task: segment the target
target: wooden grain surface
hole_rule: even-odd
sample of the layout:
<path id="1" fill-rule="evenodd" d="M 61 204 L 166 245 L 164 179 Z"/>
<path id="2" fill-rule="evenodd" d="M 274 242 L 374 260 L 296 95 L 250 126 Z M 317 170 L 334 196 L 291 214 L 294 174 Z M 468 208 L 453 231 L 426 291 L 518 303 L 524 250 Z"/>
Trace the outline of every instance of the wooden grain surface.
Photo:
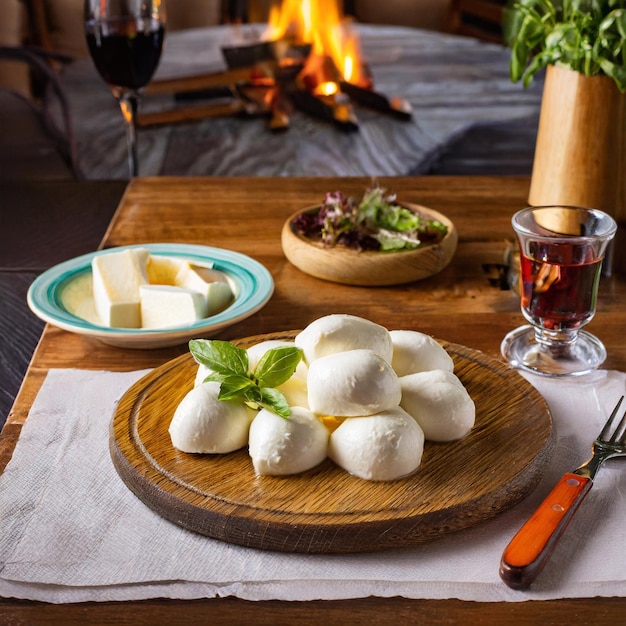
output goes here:
<path id="1" fill-rule="evenodd" d="M 0 185 L 0 424 L 5 422 L 44 326 L 27 307 L 26 298 L 28 288 L 37 275 L 55 264 L 96 249 L 99 244 L 125 188 L 123 181 L 111 181 L 92 183 L 72 181 L 20 182 L 1 180 Z"/>
<path id="2" fill-rule="evenodd" d="M 483 263 L 501 263 L 506 243 L 513 239 L 510 216 L 527 202 L 529 183 L 528 177 L 430 177 L 379 179 L 381 184 L 398 192 L 398 198 L 427 206 L 446 214 L 457 226 L 460 241 L 454 259 L 441 273 L 427 280 L 404 286 L 375 288 L 348 287 L 316 279 L 300 272 L 285 259 L 280 247 L 280 230 L 286 218 L 297 210 L 320 203 L 325 192 L 338 189 L 355 194 L 362 193 L 370 179 L 286 178 L 258 178 L 141 178 L 131 181 L 104 241 L 105 246 L 164 241 L 215 245 L 247 253 L 263 263 L 274 276 L 277 288 L 270 302 L 258 314 L 222 332 L 220 338 L 231 339 L 302 327 L 321 315 L 334 312 L 358 314 L 393 328 L 413 328 L 499 358 L 499 344 L 506 333 L 523 322 L 517 297 L 490 284 L 483 270 Z M 621 624 L 626 610 L 626 598 L 611 598 L 511 603 L 471 603 L 455 601 L 411 601 L 395 598 L 305 603 L 250 603 L 229 598 L 193 602 L 165 601 L 50 606 L 13 600 L 0 600 L 0 612 L 8 623 L 85 623 L 90 617 L 101 623 L 169 623 L 205 623 L 209 614 L 213 623 L 236 623 L 252 619 L 261 624 L 337 622 L 385 623 L 391 614 L 403 624 L 432 621 L 469 624 L 535 623 L 571 624 L 572 620 L 589 624 Z M 187 351 L 185 346 L 151 351 L 135 351 L 109 347 L 51 327 L 46 327 L 19 395 L 0 438 L 0 468 L 7 463 L 29 409 L 49 367 L 74 367 L 125 371 L 158 366 Z M 608 346 L 607 368 L 626 371 L 626 340 L 625 281 L 620 275 L 601 280 L 596 317 L 588 327 Z"/>
<path id="3" fill-rule="evenodd" d="M 547 68 L 532 179 L 529 195 L 533 205 L 559 204 L 594 207 L 608 212 L 619 222 L 626 222 L 626 186 L 623 175 L 626 165 L 626 96 L 620 92 L 613 80 L 606 76 L 585 76 L 568 68 L 555 65 Z"/>
<path id="4" fill-rule="evenodd" d="M 256 476 L 246 448 L 224 455 L 185 454 L 173 448 L 168 430 L 175 409 L 193 386 L 198 365 L 189 353 L 159 367 L 135 384 L 120 401 L 112 424 L 110 446 L 114 464 L 122 479 L 142 501 L 166 518 L 186 528 L 214 538 L 252 548 L 302 553 L 350 553 L 394 548 L 428 542 L 485 521 L 515 505 L 535 487 L 551 459 L 553 444 L 551 418 L 546 403 L 531 385 L 501 362 L 466 347 L 442 342 L 455 364 L 455 371 L 476 404 L 476 422 L 471 432 L 460 441 L 444 443 L 427 442 L 419 469 L 408 477 L 393 481 L 367 481 L 350 475 L 329 460 L 301 474 L 286 477 Z M 265 340 L 294 340 L 295 332 L 261 335 L 236 342 L 245 348 Z"/>

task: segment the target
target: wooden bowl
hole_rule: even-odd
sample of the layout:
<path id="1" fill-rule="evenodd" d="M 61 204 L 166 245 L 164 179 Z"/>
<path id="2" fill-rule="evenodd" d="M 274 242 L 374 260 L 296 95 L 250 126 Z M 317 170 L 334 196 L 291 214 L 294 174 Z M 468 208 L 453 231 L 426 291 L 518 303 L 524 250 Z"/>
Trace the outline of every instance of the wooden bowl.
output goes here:
<path id="1" fill-rule="evenodd" d="M 407 283 L 427 278 L 439 272 L 449 264 L 456 250 L 458 239 L 458 234 L 454 225 L 446 216 L 434 210 L 415 204 L 402 203 L 402 206 L 414 211 L 427 218 L 439 220 L 448 227 L 448 232 L 440 243 L 425 245 L 417 249 L 394 252 L 358 251 L 341 246 L 329 248 L 297 233 L 294 229 L 293 223 L 297 216 L 303 213 L 319 211 L 320 206 L 312 207 L 293 214 L 284 224 L 281 237 L 284 254 L 291 263 L 303 272 L 318 278 L 347 285 L 370 286 L 381 286 Z"/>

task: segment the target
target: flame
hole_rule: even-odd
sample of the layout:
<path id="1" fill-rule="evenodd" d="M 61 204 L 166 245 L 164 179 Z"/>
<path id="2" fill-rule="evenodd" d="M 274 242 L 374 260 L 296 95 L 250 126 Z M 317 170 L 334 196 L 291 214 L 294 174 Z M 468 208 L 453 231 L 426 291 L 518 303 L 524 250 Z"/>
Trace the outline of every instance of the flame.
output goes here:
<path id="1" fill-rule="evenodd" d="M 264 40 L 292 39 L 296 44 L 311 44 L 311 52 L 302 73 L 306 76 L 315 75 L 316 91 L 323 93 L 332 88 L 326 84 L 338 79 L 364 86 L 369 86 L 369 80 L 364 70 L 358 35 L 350 27 L 348 21 L 344 19 L 340 6 L 340 0 L 283 0 L 280 6 L 273 5 L 268 20 L 268 26 L 263 36 Z M 329 76 L 327 72 L 321 74 L 320 69 L 326 65 L 322 60 L 327 57 L 332 60 L 337 76 Z M 337 85 L 332 93 L 339 90 Z"/>
<path id="2" fill-rule="evenodd" d="M 330 96 L 336 94 L 339 90 L 339 85 L 335 82 L 330 81 L 326 81 L 319 84 L 315 87 L 314 92 L 319 95 Z"/>

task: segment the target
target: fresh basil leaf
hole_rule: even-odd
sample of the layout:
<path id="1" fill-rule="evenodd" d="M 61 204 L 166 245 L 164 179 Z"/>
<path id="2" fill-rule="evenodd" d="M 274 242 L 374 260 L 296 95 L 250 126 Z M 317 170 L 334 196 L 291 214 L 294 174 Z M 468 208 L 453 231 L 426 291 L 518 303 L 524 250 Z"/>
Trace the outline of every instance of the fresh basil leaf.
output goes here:
<path id="1" fill-rule="evenodd" d="M 258 387 L 259 393 L 257 403 L 261 405 L 264 408 L 284 418 L 289 418 L 291 413 L 290 408 L 283 394 L 275 388 Z"/>
<path id="2" fill-rule="evenodd" d="M 206 365 L 217 373 L 247 376 L 248 372 L 248 357 L 246 351 L 233 345 L 229 342 L 216 340 L 206 340 L 198 339 L 189 341 L 190 351 L 198 363 Z"/>
<path id="3" fill-rule="evenodd" d="M 255 386 L 254 382 L 247 377 L 233 375 L 225 378 L 221 383 L 218 395 L 218 400 L 230 400 L 245 395 L 249 390 Z"/>
<path id="4" fill-rule="evenodd" d="M 229 375 L 230 374 L 226 374 L 215 372 L 210 372 L 203 380 L 202 382 L 215 382 L 222 383 Z"/>
<path id="5" fill-rule="evenodd" d="M 294 346 L 283 346 L 269 351 L 263 356 L 252 375 L 248 371 L 249 364 L 247 351 L 237 347 L 228 342 L 215 340 L 190 340 L 189 345 L 190 351 L 198 363 L 208 366 L 212 371 L 205 377 L 204 382 L 211 381 L 220 383 L 218 399 L 224 401 L 239 398 L 249 406 L 256 408 L 263 407 L 285 418 L 289 418 L 290 410 L 284 395 L 274 388 L 291 378 L 302 357 L 302 351 Z"/>
<path id="6" fill-rule="evenodd" d="M 281 346 L 266 352 L 260 360 L 255 369 L 253 376 L 257 383 L 261 387 L 276 387 L 287 381 L 294 373 L 302 358 L 302 350 L 294 346 Z"/>

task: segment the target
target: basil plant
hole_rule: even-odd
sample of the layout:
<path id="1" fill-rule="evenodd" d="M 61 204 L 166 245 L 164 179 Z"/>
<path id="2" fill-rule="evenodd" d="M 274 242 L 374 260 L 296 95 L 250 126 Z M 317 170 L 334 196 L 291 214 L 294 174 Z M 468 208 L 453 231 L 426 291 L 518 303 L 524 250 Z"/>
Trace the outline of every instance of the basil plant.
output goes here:
<path id="1" fill-rule="evenodd" d="M 537 72 L 549 65 L 563 66 L 586 76 L 605 75 L 613 79 L 622 93 L 626 91 L 626 0 L 510 0 L 504 14 L 504 32 L 505 38 L 512 51 L 510 63 L 511 79 L 515 82 L 523 79 L 524 86 L 528 86 Z"/>

